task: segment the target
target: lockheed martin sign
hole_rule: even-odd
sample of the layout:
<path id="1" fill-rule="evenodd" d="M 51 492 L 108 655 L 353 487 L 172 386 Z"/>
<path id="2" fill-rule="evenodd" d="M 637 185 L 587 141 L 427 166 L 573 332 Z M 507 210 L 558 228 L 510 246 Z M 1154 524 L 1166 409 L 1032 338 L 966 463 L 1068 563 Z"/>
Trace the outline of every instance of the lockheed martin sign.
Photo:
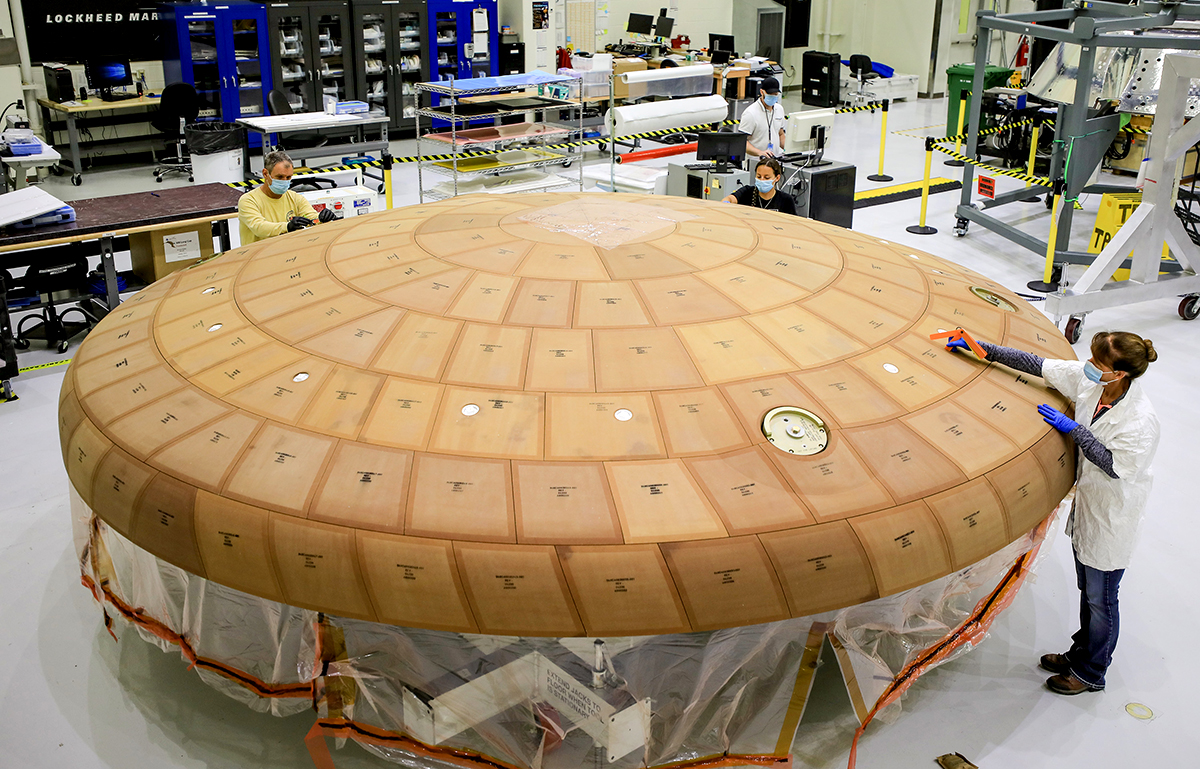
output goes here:
<path id="1" fill-rule="evenodd" d="M 42 0 L 22 0 L 31 59 L 35 62 L 46 61 L 83 61 L 92 56 L 110 56 L 125 57 L 135 60 L 154 60 L 162 58 L 162 36 L 166 30 L 156 6 L 143 0 L 58 0 L 50 4 Z M 47 5 L 52 5 L 52 12 L 47 11 Z"/>

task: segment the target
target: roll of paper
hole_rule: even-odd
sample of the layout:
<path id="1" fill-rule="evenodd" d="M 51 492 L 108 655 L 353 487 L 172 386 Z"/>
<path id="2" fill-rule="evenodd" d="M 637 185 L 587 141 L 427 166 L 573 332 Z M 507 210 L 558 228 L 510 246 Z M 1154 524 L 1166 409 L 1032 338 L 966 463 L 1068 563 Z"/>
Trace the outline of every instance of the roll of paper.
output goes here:
<path id="1" fill-rule="evenodd" d="M 624 106 L 614 108 L 613 131 L 615 136 L 626 136 L 654 130 L 665 130 L 723 121 L 728 116 L 728 104 L 721 95 L 707 95 Z"/>
<path id="2" fill-rule="evenodd" d="M 711 64 L 696 64 L 692 65 L 633 71 L 620 74 L 622 81 L 627 84 L 679 79 L 693 77 L 704 77 L 709 78 L 713 77 L 714 70 Z"/>

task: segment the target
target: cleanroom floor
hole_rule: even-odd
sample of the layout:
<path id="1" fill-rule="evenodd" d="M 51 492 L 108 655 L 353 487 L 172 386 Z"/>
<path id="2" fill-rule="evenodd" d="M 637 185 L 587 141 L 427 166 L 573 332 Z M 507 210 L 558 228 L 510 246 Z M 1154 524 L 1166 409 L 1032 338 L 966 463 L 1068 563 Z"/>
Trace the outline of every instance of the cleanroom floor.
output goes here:
<path id="1" fill-rule="evenodd" d="M 1200 622 L 1182 588 L 1194 583 L 1198 522 L 1179 517 L 1196 506 L 1195 461 L 1186 459 L 1200 429 L 1200 411 L 1192 402 L 1200 376 L 1200 326 L 1179 319 L 1175 301 L 1161 300 L 1091 314 L 1077 351 L 1086 358 L 1086 340 L 1099 329 L 1126 329 L 1152 339 L 1161 355 L 1143 381 L 1162 419 L 1162 441 L 1155 464 L 1156 480 L 1140 544 L 1123 584 L 1123 632 L 1105 692 L 1066 698 L 1045 691 L 1037 656 L 1066 649 L 1078 615 L 1070 544 L 1058 525 L 1037 571 L 979 648 L 929 673 L 912 688 L 895 723 L 871 723 L 858 747 L 859 768 L 926 769 L 939 754 L 958 751 L 982 768 L 1194 766 L 1196 739 L 1191 730 L 1200 714 L 1192 639 L 1200 637 Z M 282 719 L 256 713 L 202 684 L 177 654 L 163 654 L 127 629 L 118 629 L 118 643 L 105 632 L 100 609 L 80 583 L 70 532 L 66 477 L 60 457 L 55 413 L 63 366 L 25 373 L 13 382 L 21 400 L 0 405 L 4 463 L 0 467 L 0 580 L 0 651 L 7 660 L 0 673 L 0 767 L 142 768 L 311 767 L 303 737 L 314 719 L 310 713 Z M 940 230 L 935 236 L 915 236 L 904 230 L 918 218 L 918 199 L 858 210 L 854 229 L 947 257 L 1023 292 L 1026 282 L 1040 276 L 1042 259 L 977 226 L 961 240 L 952 233 L 959 192 L 931 196 L 927 221 Z M 844 767 L 857 723 L 833 676 L 821 675 L 794 747 L 796 767 Z M 942 100 L 895 104 L 890 114 L 886 169 L 899 183 L 920 179 L 923 169 L 922 141 L 897 131 L 943 133 L 947 103 Z M 878 164 L 879 114 L 839 115 L 826 156 L 858 164 L 858 189 L 876 186 L 865 178 Z M 44 188 L 65 199 L 156 189 L 148 166 L 92 172 L 78 189 L 61 177 L 47 179 Z M 999 209 L 1001 217 L 1045 238 L 1050 218 L 1041 204 L 1016 204 Z M 351 744 L 334 752 L 338 769 L 391 766 Z M 1089 235 L 1100 196 L 1084 196 L 1073 233 L 1079 250 Z M 404 165 L 396 171 L 397 205 L 416 202 L 415 169 Z M 23 367 L 58 359 L 52 353 L 36 351 L 21 355 Z M 1127 703 L 1144 703 L 1155 716 L 1141 721 L 1126 713 Z M 961 178 L 939 155 L 934 159 L 934 176 Z M 396 156 L 412 154 L 412 142 L 395 142 Z M 1018 183 L 999 178 L 1000 192 Z"/>

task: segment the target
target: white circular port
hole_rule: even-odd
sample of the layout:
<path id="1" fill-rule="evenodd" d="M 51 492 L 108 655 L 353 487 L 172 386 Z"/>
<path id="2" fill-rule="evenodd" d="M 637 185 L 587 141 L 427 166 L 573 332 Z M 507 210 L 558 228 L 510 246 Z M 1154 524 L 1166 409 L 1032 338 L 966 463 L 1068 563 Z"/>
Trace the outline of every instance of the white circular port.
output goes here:
<path id="1" fill-rule="evenodd" d="M 214 332 L 222 328 L 224 324 L 217 323 L 210 326 L 207 330 L 209 332 Z"/>
<path id="2" fill-rule="evenodd" d="M 298 383 L 306 381 L 310 375 L 306 372 L 299 372 L 293 377 L 293 381 Z"/>
<path id="3" fill-rule="evenodd" d="M 884 370 L 891 374 L 895 374 L 899 373 L 899 368 L 893 364 L 889 363 L 885 363 L 883 366 Z"/>
<path id="4" fill-rule="evenodd" d="M 614 416 L 617 420 L 623 422 L 631 420 L 633 416 L 632 412 L 630 410 L 622 408 L 615 411 Z"/>
<path id="5" fill-rule="evenodd" d="M 470 402 L 462 407 L 461 412 L 463 415 L 468 417 L 476 415 L 480 410 L 479 406 Z"/>

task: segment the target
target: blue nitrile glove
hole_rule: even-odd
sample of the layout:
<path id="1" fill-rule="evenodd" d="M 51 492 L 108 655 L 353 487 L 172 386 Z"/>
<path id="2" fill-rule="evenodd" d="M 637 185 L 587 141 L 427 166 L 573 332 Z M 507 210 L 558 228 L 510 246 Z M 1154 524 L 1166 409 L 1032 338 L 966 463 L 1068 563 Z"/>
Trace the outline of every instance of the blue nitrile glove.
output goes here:
<path id="1" fill-rule="evenodd" d="M 1063 433 L 1069 433 L 1075 429 L 1079 425 L 1074 421 L 1061 412 L 1046 404 L 1043 404 L 1038 407 L 1038 411 L 1046 423 Z"/>
<path id="2" fill-rule="evenodd" d="M 947 341 L 946 348 L 949 349 L 962 349 L 970 352 L 970 347 L 964 339 L 960 338 Z"/>

